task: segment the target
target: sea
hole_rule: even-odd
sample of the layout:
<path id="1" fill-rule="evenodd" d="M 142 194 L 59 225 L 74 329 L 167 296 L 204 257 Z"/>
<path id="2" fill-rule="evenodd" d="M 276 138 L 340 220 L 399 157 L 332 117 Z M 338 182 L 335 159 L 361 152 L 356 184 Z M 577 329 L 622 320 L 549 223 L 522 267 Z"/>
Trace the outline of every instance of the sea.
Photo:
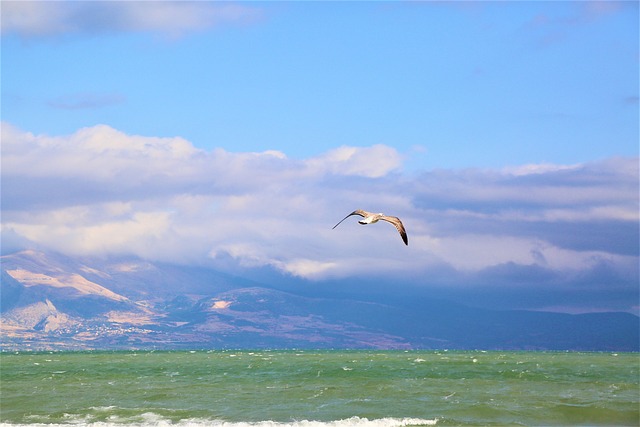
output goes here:
<path id="1" fill-rule="evenodd" d="M 640 426 L 640 356 L 636 353 L 613 353 L 470 351 L 277 350 L 269 351 L 199 350 L 195 351 L 146 351 L 24 352 L 0 354 L 0 426 L 139 426 L 306 427 L 485 426 Z"/>

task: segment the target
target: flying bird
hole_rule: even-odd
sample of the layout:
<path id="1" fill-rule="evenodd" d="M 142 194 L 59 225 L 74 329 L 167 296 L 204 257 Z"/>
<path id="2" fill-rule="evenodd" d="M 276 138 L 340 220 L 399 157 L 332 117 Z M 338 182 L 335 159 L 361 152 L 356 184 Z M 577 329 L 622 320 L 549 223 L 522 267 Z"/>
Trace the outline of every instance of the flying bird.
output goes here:
<path id="1" fill-rule="evenodd" d="M 401 237 L 405 244 L 408 245 L 408 238 L 404 227 L 401 221 L 398 217 L 385 215 L 382 213 L 373 213 L 358 209 L 349 214 L 331 229 L 334 229 L 347 218 L 353 215 L 358 215 L 364 218 L 364 219 L 357 221 L 363 225 L 375 223 L 381 220 L 386 221 L 394 225 L 400 234 Z"/>

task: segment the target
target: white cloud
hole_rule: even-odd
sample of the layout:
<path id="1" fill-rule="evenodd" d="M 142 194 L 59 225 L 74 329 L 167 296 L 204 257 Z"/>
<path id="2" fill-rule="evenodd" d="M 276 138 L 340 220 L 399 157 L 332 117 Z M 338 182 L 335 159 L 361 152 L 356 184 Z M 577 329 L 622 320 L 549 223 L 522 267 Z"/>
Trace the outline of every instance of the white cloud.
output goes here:
<path id="1" fill-rule="evenodd" d="M 172 37 L 177 37 L 189 32 L 204 30 L 225 23 L 247 23 L 260 18 L 262 12 L 258 8 L 244 4 L 190 1 L 147 2 L 143 1 L 129 2 L 111 1 L 104 2 L 46 1 L 3 1 L 2 14 L 2 34 L 14 33 L 22 36 L 31 37 L 55 36 L 67 34 L 95 34 L 125 32 L 149 32 Z"/>
<path id="2" fill-rule="evenodd" d="M 67 13 L 54 2 L 44 2 L 16 1 L 14 2 L 4 2 L 2 9 L 2 33 L 18 32 L 29 35 L 64 32 L 67 26 L 65 22 Z"/>
<path id="3" fill-rule="evenodd" d="M 488 266 L 502 264 L 508 262 L 514 262 L 520 264 L 531 264 L 535 262 L 531 251 L 536 245 L 532 240 L 509 236 L 500 236 L 477 234 L 463 234 L 456 236 L 442 238 L 432 241 L 431 250 L 439 256 L 442 260 L 458 269 L 467 270 L 478 270 Z"/>
<path id="4" fill-rule="evenodd" d="M 542 240 L 525 236 L 505 236 L 485 234 L 476 234 L 472 235 L 461 235 L 432 240 L 429 245 L 433 253 L 438 255 L 439 259 L 461 271 L 477 271 L 487 267 L 511 263 L 527 266 L 536 264 L 555 271 L 576 272 L 591 268 L 596 260 L 606 260 L 615 264 L 628 267 L 628 263 L 633 257 L 608 253 L 601 251 L 579 251 L 564 249 Z"/>
<path id="5" fill-rule="evenodd" d="M 333 270 L 336 266 L 336 262 L 324 262 L 308 259 L 293 259 L 287 262 L 272 261 L 272 264 L 281 271 L 300 277 L 312 279 L 318 277 L 322 277 L 325 272 Z"/>
<path id="6" fill-rule="evenodd" d="M 344 146 L 331 150 L 323 155 L 318 157 L 307 160 L 305 165 L 313 171 L 320 173 L 331 173 L 347 175 L 357 175 L 371 178 L 375 178 L 383 176 L 390 172 L 399 168 L 401 164 L 401 160 L 400 156 L 395 149 L 384 145 L 372 145 L 374 146 L 361 148 Z"/>
<path id="7" fill-rule="evenodd" d="M 129 255 L 156 256 L 154 246 L 162 243 L 170 226 L 170 214 L 166 212 L 133 212 L 125 215 L 119 210 L 101 210 L 102 205 L 92 207 L 82 206 L 53 211 L 34 216 L 23 222 L 8 222 L 6 226 L 29 240 L 45 247 L 53 248 L 58 251 L 76 256 L 86 254 L 109 254 L 120 253 Z"/>
<path id="8" fill-rule="evenodd" d="M 309 232 L 314 239 L 314 228 L 321 217 L 328 222 L 322 227 L 328 229 L 335 218 L 325 216 L 331 209 L 331 192 L 324 198 L 320 183 L 325 176 L 382 176 L 385 171 L 398 167 L 399 155 L 390 147 L 340 147 L 338 157 L 335 151 L 302 161 L 288 159 L 284 153 L 270 150 L 260 153 L 232 153 L 218 148 L 209 153 L 196 149 L 183 138 L 162 138 L 128 135 L 104 125 L 81 129 L 71 135 L 61 136 L 33 135 L 3 122 L 2 131 L 3 181 L 8 189 L 3 195 L 4 221 L 25 237 L 64 252 L 111 253 L 129 249 L 145 256 L 171 258 L 169 246 L 181 258 L 190 250 L 226 251 L 247 265 L 272 265 L 296 275 L 316 274 L 320 271 L 312 263 L 291 262 L 294 252 L 287 242 L 306 239 Z M 276 241 L 283 249 L 270 249 Z M 165 245 L 156 245 L 160 240 L 173 242 Z"/>
<path id="9" fill-rule="evenodd" d="M 217 149 L 206 153 L 182 138 L 161 138 L 129 135 L 106 126 L 87 127 L 67 136 L 34 135 L 2 123 L 2 232 L 16 245 L 26 245 L 26 239 L 40 246 L 71 254 L 131 254 L 157 260 L 216 264 L 222 268 L 271 268 L 292 276 L 315 279 L 367 276 L 420 282 L 431 279 L 434 270 L 450 268 L 466 280 L 472 275 L 500 265 L 537 266 L 553 274 L 570 274 L 591 269 L 595 260 L 604 260 L 631 278 L 638 260 L 638 159 L 613 159 L 584 165 L 524 167 L 519 172 L 475 170 L 425 172 L 421 177 L 401 174 L 401 156 L 391 147 L 379 145 L 368 147 L 341 147 L 307 160 L 289 159 L 283 152 L 235 153 Z M 332 231 L 331 227 L 356 207 L 401 216 L 408 231 L 410 246 L 404 246 L 395 228 L 385 222 L 362 226 L 354 218 Z"/>
<path id="10" fill-rule="evenodd" d="M 2 149 L 4 174 L 30 177 L 81 178 L 96 181 L 110 181 L 125 176 L 134 182 L 158 175 L 171 176 L 189 175 L 190 169 L 185 162 L 196 162 L 200 151 L 196 149 L 187 141 L 181 138 L 163 138 L 130 136 L 104 125 L 81 129 L 72 135 L 55 137 L 21 132 L 8 123 L 2 123 Z"/>
<path id="11" fill-rule="evenodd" d="M 517 176 L 522 176 L 536 174 L 543 174 L 551 172 L 555 172 L 559 171 L 576 169 L 580 167 L 580 165 L 559 165 L 547 163 L 542 163 L 540 164 L 531 164 L 508 167 L 504 168 L 504 172 Z"/>

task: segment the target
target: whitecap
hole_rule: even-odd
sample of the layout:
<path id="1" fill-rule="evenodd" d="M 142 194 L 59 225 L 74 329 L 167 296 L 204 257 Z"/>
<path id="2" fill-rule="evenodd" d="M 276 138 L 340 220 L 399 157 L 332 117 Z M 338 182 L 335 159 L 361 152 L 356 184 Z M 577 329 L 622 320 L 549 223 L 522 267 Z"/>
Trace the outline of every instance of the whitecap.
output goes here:
<path id="1" fill-rule="evenodd" d="M 140 416 L 141 422 L 133 423 L 138 427 L 246 427 L 397 427 L 428 426 L 437 425 L 438 419 L 404 418 L 388 418 L 372 419 L 357 417 L 325 422 L 321 421 L 303 420 L 288 422 L 267 421 L 249 422 L 231 422 L 222 420 L 188 419 L 175 422 L 154 413 L 145 413 Z M 110 417 L 110 422 L 98 421 L 92 422 L 88 420 L 77 419 L 81 424 L 90 427 L 123 427 L 122 421 L 132 421 L 129 419 L 125 420 L 117 417 Z M 68 427 L 70 424 L 42 423 L 16 424 L 0 423 L 0 427 Z"/>
<path id="2" fill-rule="evenodd" d="M 93 406 L 88 409 L 90 409 L 98 412 L 102 412 L 111 411 L 117 408 L 116 406 L 111 405 L 109 406 Z"/>

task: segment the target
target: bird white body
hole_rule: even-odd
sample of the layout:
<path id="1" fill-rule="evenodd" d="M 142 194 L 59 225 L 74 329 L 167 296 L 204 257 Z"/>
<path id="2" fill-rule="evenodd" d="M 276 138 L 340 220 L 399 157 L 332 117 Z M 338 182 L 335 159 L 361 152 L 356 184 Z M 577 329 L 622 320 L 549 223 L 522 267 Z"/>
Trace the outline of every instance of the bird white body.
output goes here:
<path id="1" fill-rule="evenodd" d="M 375 223 L 379 221 L 384 215 L 383 213 L 379 213 L 377 214 L 373 214 L 364 218 L 364 219 L 358 221 L 359 223 L 363 225 Z"/>

